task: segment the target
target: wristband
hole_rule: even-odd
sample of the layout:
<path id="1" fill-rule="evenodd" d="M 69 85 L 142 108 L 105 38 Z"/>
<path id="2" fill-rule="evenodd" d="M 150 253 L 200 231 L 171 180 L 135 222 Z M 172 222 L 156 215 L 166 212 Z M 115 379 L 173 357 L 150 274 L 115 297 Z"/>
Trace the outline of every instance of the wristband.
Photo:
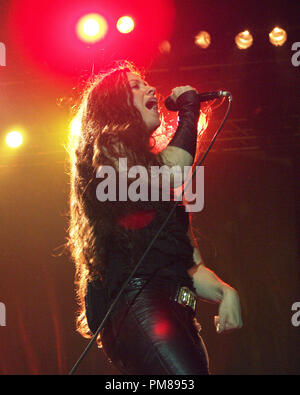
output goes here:
<path id="1" fill-rule="evenodd" d="M 197 91 L 191 90 L 187 91 L 180 95 L 176 101 L 176 105 L 179 109 L 178 116 L 179 114 L 179 120 L 177 129 L 169 145 L 170 146 L 175 146 L 183 149 L 191 154 L 193 158 L 195 157 L 197 141 L 197 127 L 200 111 L 200 102 Z"/>

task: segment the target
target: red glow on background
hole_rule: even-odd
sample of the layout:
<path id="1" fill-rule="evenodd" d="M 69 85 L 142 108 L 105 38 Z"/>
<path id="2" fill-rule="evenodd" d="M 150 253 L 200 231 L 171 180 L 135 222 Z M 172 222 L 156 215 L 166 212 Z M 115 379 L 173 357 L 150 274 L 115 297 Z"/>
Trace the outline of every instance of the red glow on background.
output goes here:
<path id="1" fill-rule="evenodd" d="M 101 2 L 94 0 L 68 0 L 62 1 L 54 0 L 45 2 L 38 0 L 29 0 L 25 1 L 17 0 L 11 3 L 7 19 L 9 35 L 15 50 L 19 52 L 23 62 L 33 65 L 36 70 L 46 74 L 51 73 L 57 76 L 72 76 L 92 71 L 93 62 L 100 68 L 111 63 L 116 59 L 126 58 L 145 65 L 159 55 L 158 46 L 162 39 L 168 39 L 172 33 L 175 15 L 175 8 L 172 0 L 154 0 L 149 3 L 144 3 L 139 0 L 110 2 Z M 93 13 L 101 15 L 107 21 L 108 31 L 104 38 L 94 43 L 85 43 L 78 38 L 75 27 L 82 16 Z M 129 34 L 120 35 L 116 28 L 116 24 L 121 15 L 131 15 L 135 21 L 135 29 Z M 144 49 L 146 41 L 148 49 Z"/>
<path id="2" fill-rule="evenodd" d="M 118 219 L 118 222 L 117 220 L 118 225 L 128 229 L 132 229 L 133 230 L 142 228 L 148 225 L 154 218 L 156 211 L 154 210 L 149 210 L 147 211 L 142 211 L 131 213 Z"/>
<path id="3" fill-rule="evenodd" d="M 164 320 L 159 320 L 154 326 L 154 331 L 155 335 L 161 337 L 165 337 L 169 335 L 171 327 L 169 322 Z"/>

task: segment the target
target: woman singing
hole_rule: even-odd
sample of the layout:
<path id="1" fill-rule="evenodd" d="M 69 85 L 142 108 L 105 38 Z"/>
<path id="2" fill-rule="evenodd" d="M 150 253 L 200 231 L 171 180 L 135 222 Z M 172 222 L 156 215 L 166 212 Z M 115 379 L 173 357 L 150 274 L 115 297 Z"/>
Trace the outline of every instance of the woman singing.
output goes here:
<path id="1" fill-rule="evenodd" d="M 85 89 L 77 114 L 80 120 L 80 134 L 70 147 L 70 170 L 71 182 L 69 238 L 68 243 L 76 269 L 75 279 L 79 308 L 77 319 L 77 331 L 86 337 L 91 337 L 101 323 L 109 307 L 157 232 L 174 205 L 174 200 L 153 200 L 124 199 L 124 190 L 119 187 L 119 180 L 122 175 L 119 158 L 126 159 L 127 167 L 138 166 L 150 174 L 152 166 L 177 167 L 184 177 L 184 166 L 193 166 L 197 145 L 197 126 L 200 108 L 196 90 L 189 86 L 173 88 L 172 98 L 179 108 L 179 120 L 176 132 L 168 146 L 157 154 L 153 152 L 155 141 L 152 134 L 161 124 L 155 89 L 147 84 L 141 74 L 130 62 L 119 62 L 113 69 L 93 78 Z M 239 299 L 237 292 L 205 266 L 197 249 L 193 247 L 187 233 L 189 229 L 189 218 L 184 206 L 180 202 L 119 299 L 98 337 L 98 344 L 102 346 L 107 356 L 122 374 L 151 375 L 204 375 L 209 374 L 207 353 L 198 329 L 195 313 L 196 298 L 219 302 L 219 314 L 215 322 L 218 333 L 242 327 Z M 99 191 L 99 170 L 105 166 L 114 170 L 116 176 L 109 177 L 112 199 L 100 199 L 105 192 L 104 188 Z M 128 179 L 128 191 L 134 187 L 134 180 Z M 170 177 L 171 189 L 176 187 L 175 178 Z M 152 187 L 149 180 L 146 188 Z"/>

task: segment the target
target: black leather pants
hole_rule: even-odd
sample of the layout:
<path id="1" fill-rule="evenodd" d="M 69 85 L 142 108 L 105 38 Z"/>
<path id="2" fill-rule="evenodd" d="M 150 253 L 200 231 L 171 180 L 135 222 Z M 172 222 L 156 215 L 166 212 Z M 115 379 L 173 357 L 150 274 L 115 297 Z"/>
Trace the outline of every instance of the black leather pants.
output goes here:
<path id="1" fill-rule="evenodd" d="M 207 353 L 202 339 L 199 334 L 194 321 L 194 313 L 192 309 L 172 300 L 179 285 L 164 281 L 157 281 L 151 284 L 141 287 L 136 279 L 131 281 L 131 285 L 127 287 L 102 332 L 102 341 L 104 350 L 107 356 L 122 374 L 143 375 L 209 375 Z"/>

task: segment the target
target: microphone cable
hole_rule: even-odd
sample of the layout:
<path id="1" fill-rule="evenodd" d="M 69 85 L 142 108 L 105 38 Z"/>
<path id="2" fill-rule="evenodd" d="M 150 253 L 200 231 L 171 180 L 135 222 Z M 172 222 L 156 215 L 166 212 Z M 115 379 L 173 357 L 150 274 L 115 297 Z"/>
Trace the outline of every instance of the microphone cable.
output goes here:
<path id="1" fill-rule="evenodd" d="M 182 198 L 184 194 L 185 189 L 190 183 L 197 171 L 199 166 L 203 163 L 218 135 L 225 123 L 227 119 L 231 109 L 232 101 L 232 96 L 230 92 L 227 92 L 228 102 L 228 106 L 225 114 L 221 123 L 219 127 L 215 133 L 206 151 L 196 166 L 187 183 L 180 197 L 173 206 L 165 220 L 152 240 L 148 246 L 144 253 L 127 279 L 124 283 L 119 292 L 110 306 L 104 318 L 83 352 L 69 373 L 69 375 L 73 375 L 76 371 L 89 350 L 95 341 L 98 335 L 102 329 L 106 321 L 127 285 L 141 264 L 144 258 L 147 254 L 151 248 L 177 207 L 178 203 Z"/>

